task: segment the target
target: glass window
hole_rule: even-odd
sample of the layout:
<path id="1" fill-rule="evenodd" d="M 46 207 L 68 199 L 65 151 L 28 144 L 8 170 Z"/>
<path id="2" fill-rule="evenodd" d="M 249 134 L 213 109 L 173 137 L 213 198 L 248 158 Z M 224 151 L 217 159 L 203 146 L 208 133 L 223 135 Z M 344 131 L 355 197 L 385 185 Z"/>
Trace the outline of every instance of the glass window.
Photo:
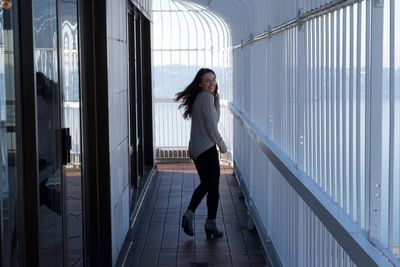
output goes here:
<path id="1" fill-rule="evenodd" d="M 19 153 L 19 148 L 17 145 L 17 139 L 19 131 L 16 114 L 17 104 L 17 89 L 15 81 L 16 68 L 15 61 L 15 42 L 14 40 L 16 35 L 14 22 L 17 15 L 17 1 L 13 1 L 13 5 L 5 6 L 3 0 L 3 9 L 0 9 L 0 191 L 2 195 L 0 206 L 2 230 L 2 241 L 1 245 L 2 261 L 0 265 L 7 266 L 16 266 L 21 264 L 21 234 L 19 230 L 20 218 L 18 211 L 18 207 L 21 203 L 20 178 L 17 164 Z"/>
<path id="2" fill-rule="evenodd" d="M 38 181 L 38 199 L 39 253 L 39 262 L 40 266 L 61 266 L 63 261 L 62 216 L 62 208 L 61 201 L 62 197 L 61 178 L 62 173 L 60 153 L 61 144 L 59 132 L 60 130 L 60 88 L 58 76 L 58 39 L 57 16 L 57 1 L 53 0 L 32 0 L 34 51 L 34 68 L 36 79 L 36 95 L 37 93 L 36 106 L 37 113 L 38 163 L 39 174 Z"/>

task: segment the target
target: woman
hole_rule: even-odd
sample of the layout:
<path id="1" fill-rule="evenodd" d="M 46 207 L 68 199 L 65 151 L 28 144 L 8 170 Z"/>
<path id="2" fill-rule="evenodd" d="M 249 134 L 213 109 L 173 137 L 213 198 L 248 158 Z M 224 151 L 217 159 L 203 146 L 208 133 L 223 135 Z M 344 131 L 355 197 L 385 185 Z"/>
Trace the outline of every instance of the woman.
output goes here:
<path id="1" fill-rule="evenodd" d="M 207 193 L 207 209 L 208 213 L 204 228 L 208 238 L 218 238 L 223 236 L 223 232 L 219 231 L 216 225 L 216 217 L 219 200 L 219 186 L 220 170 L 218 154 L 216 147 L 217 145 L 221 153 L 226 153 L 227 147 L 218 130 L 218 123 L 220 115 L 218 88 L 214 71 L 206 68 L 202 68 L 197 73 L 193 81 L 183 91 L 176 94 L 176 101 L 182 101 L 180 108 L 184 108 L 183 118 L 187 119 L 191 118 L 191 129 L 189 145 L 189 153 L 194 162 L 200 178 L 200 183 L 193 193 L 190 203 L 187 210 L 183 215 L 182 220 L 182 228 L 186 234 L 193 236 L 193 224 L 194 214 L 196 209 Z"/>

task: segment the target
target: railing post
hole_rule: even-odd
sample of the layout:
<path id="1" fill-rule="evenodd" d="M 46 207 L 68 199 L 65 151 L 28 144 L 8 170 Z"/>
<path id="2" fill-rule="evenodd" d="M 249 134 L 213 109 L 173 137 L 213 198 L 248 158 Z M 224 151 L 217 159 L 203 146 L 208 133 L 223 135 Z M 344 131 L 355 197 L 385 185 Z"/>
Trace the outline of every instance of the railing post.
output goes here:
<path id="1" fill-rule="evenodd" d="M 370 38 L 370 63 L 369 68 L 370 72 L 370 83 L 367 89 L 367 96 L 366 103 L 369 107 L 366 113 L 366 131 L 370 135 L 366 138 L 367 164 L 369 171 L 368 175 L 366 176 L 369 181 L 369 205 L 369 235 L 371 239 L 380 239 L 381 221 L 381 204 L 382 200 L 381 195 L 382 165 L 382 77 L 383 21 L 383 0 L 373 0 L 370 6 L 371 10 L 371 20 L 370 33 L 374 34 L 369 34 Z M 368 32 L 368 24 L 367 29 Z"/>
<path id="2" fill-rule="evenodd" d="M 306 64 L 306 53 L 302 52 L 306 50 L 305 26 L 302 24 L 298 26 L 297 37 L 297 50 L 296 54 L 297 60 L 297 79 L 296 102 L 296 145 L 296 156 L 297 168 L 304 171 L 304 115 L 305 88 Z M 303 215 L 304 210 L 302 201 L 298 201 L 298 244 L 298 266 L 304 266 L 304 242 L 305 238 L 303 229 L 305 228 L 303 224 L 304 220 Z"/>

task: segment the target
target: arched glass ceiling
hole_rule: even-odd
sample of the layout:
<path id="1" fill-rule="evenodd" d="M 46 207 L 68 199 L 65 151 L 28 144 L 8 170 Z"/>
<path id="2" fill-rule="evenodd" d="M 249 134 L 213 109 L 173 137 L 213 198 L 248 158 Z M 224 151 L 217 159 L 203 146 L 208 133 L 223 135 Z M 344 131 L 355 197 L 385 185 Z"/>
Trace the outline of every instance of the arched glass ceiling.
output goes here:
<path id="1" fill-rule="evenodd" d="M 334 0 L 267 0 L 254 0 L 250 1 L 242 0 L 176 0 L 182 3 L 197 3 L 201 8 L 209 10 L 218 14 L 225 20 L 231 29 L 231 33 L 234 47 L 250 37 L 260 34 L 297 18 L 298 15 L 307 13 L 314 10 L 331 4 L 335 2 Z"/>
<path id="2" fill-rule="evenodd" d="M 232 118 L 227 108 L 226 100 L 231 101 L 232 75 L 232 43 L 230 35 L 230 30 L 224 20 L 209 9 L 193 3 L 168 0 L 154 0 L 152 13 L 153 17 L 153 45 L 154 109 L 156 159 L 187 156 L 187 147 L 190 131 L 190 121 L 182 119 L 182 111 L 178 109 L 179 104 L 172 100 L 176 93 L 183 90 L 193 79 L 198 70 L 203 67 L 212 68 L 216 73 L 221 99 L 221 115 L 219 127 L 222 135 L 230 150 L 232 146 Z"/>
<path id="3" fill-rule="evenodd" d="M 229 28 L 225 22 L 219 17 L 208 9 L 197 4 L 186 2 L 180 2 L 168 0 L 153 0 L 153 48 L 154 78 L 155 82 L 154 86 L 155 98 L 173 98 L 176 93 L 184 88 L 193 78 L 198 69 L 202 67 L 208 67 L 214 69 L 216 72 L 221 95 L 223 99 L 230 99 L 232 65 L 231 56 L 231 49 L 232 45 Z"/>

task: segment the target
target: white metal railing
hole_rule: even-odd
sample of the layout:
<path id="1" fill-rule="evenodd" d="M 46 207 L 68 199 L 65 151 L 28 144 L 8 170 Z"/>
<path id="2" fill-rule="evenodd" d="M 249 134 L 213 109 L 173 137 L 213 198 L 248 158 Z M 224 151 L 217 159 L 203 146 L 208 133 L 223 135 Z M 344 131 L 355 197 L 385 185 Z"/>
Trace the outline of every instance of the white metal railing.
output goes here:
<path id="1" fill-rule="evenodd" d="M 73 102 L 69 101 L 64 103 L 64 121 L 65 127 L 69 128 L 71 137 L 70 164 L 79 166 L 81 163 L 81 153 L 80 130 L 80 106 L 79 102 Z"/>
<path id="2" fill-rule="evenodd" d="M 173 101 L 174 95 L 179 91 L 184 89 L 193 79 L 196 73 L 200 68 L 207 67 L 212 68 L 216 73 L 221 99 L 231 99 L 232 78 L 231 45 L 231 38 L 227 24 L 219 17 L 208 9 L 186 1 L 156 0 L 153 4 L 153 55 L 154 59 L 153 68 L 154 85 L 153 90 L 155 95 L 153 112 L 154 116 L 154 132 L 156 156 L 157 160 L 190 160 L 187 148 L 190 136 L 190 120 L 183 120 L 182 111 L 178 109 L 179 104 Z M 220 131 L 229 147 L 231 147 L 231 120 L 224 101 L 221 108 Z M 221 159 L 231 159 L 231 153 L 221 154 Z"/>
<path id="3" fill-rule="evenodd" d="M 311 178 L 298 168 L 282 150 L 275 144 L 240 110 L 231 103 L 230 109 L 234 115 L 235 133 L 235 151 L 243 152 L 235 155 L 235 168 L 242 188 L 245 193 L 248 206 L 262 237 L 264 244 L 272 239 L 275 247 L 284 266 L 354 266 L 353 258 L 357 266 L 390 266 L 388 260 L 368 241 L 362 229 L 353 221 L 336 205 L 332 199 L 319 189 L 318 185 L 312 182 Z"/>
<path id="4" fill-rule="evenodd" d="M 154 99 L 154 126 L 155 142 L 156 160 L 189 160 L 190 158 L 187 149 L 190 137 L 190 120 L 185 120 L 182 115 L 182 110 L 179 110 L 179 103 L 178 103 L 172 99 L 164 98 Z M 232 161 L 232 116 L 227 107 L 227 102 L 221 99 L 221 115 L 219 125 L 219 130 L 228 147 L 228 153 L 220 155 L 221 160 Z"/>
<path id="5" fill-rule="evenodd" d="M 276 31 L 272 28 L 267 35 L 234 48 L 234 81 L 235 87 L 233 102 L 237 110 L 260 130 L 261 135 L 254 135 L 236 116 L 234 126 L 234 137 L 235 165 L 241 173 L 243 186 L 248 189 L 249 201 L 254 204 L 254 217 L 259 216 L 260 224 L 276 246 L 278 254 L 287 266 L 321 266 L 322 261 L 329 261 L 331 265 L 352 265 L 351 259 L 359 264 L 365 258 L 354 252 L 340 237 L 341 233 L 325 220 L 330 213 L 323 215 L 305 199 L 305 195 L 290 183 L 273 183 L 274 179 L 288 179 L 287 174 L 260 148 L 259 139 L 264 136 L 284 155 L 283 166 L 292 164 L 318 187 L 319 193 L 329 197 L 335 209 L 333 215 L 347 217 L 352 223 L 339 224 L 363 237 L 365 242 L 373 245 L 371 251 L 364 249 L 370 257 L 379 250 L 386 258 L 383 263 L 375 260 L 375 264 L 386 264 L 399 265 L 400 249 L 400 142 L 397 138 L 400 134 L 399 68 L 400 4 L 394 0 L 384 1 L 367 0 L 363 1 L 329 1 L 331 5 L 325 9 L 323 1 L 311 1 L 316 3 L 314 7 L 310 7 L 310 1 L 298 1 L 301 19 Z M 309 210 L 305 212 L 292 202 L 293 192 L 293 188 Z M 298 239 L 293 243 L 283 232 L 292 232 Z M 282 4 L 267 12 L 280 15 Z M 328 230 L 334 241 L 325 243 Z M 311 225 L 296 225 L 301 220 L 310 221 Z M 319 258 L 322 252 L 332 256 L 325 259 Z M 300 241 L 304 238 L 310 238 L 313 242 L 305 241 Z M 322 200 L 322 205 L 329 206 L 326 202 Z M 343 251 L 337 254 L 338 249 Z"/>

